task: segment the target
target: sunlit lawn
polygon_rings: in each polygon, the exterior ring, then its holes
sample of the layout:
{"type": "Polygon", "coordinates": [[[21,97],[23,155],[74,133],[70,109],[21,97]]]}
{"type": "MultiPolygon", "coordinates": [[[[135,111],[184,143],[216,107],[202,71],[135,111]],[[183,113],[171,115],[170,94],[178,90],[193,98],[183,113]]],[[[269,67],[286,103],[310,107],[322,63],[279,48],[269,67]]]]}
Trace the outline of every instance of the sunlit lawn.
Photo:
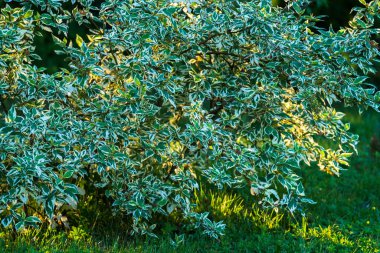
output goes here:
{"type": "Polygon", "coordinates": [[[27,231],[16,239],[12,241],[9,231],[0,232],[0,252],[135,252],[379,252],[380,248],[380,153],[370,153],[370,139],[375,134],[380,135],[380,115],[373,113],[367,113],[362,118],[354,113],[347,116],[352,123],[353,132],[360,134],[359,155],[352,159],[352,166],[338,178],[319,172],[317,168],[305,168],[302,172],[306,192],[318,204],[307,206],[305,218],[267,211],[263,211],[247,200],[248,196],[238,197],[234,194],[203,189],[197,193],[197,201],[201,210],[209,210],[214,220],[222,219],[227,223],[226,235],[220,240],[214,240],[197,233],[193,234],[187,233],[183,238],[175,235],[184,231],[173,225],[165,225],[162,221],[160,239],[153,239],[141,238],[133,241],[119,226],[117,220],[106,225],[96,221],[96,217],[88,217],[82,227],[74,229],[70,232],[27,231]],[[93,226],[94,221],[100,225],[93,226]]]}

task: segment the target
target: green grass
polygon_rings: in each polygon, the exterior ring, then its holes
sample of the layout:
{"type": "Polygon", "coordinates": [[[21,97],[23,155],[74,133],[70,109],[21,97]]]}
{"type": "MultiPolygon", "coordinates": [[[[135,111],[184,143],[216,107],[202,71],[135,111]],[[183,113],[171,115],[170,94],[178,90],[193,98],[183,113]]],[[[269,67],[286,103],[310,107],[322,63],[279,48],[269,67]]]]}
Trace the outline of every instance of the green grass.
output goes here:
{"type": "Polygon", "coordinates": [[[214,240],[198,233],[188,233],[183,237],[176,235],[178,228],[173,225],[162,226],[160,233],[160,239],[146,238],[133,239],[125,233],[116,221],[107,225],[97,223],[95,232],[90,229],[94,221],[89,218],[83,226],[74,228],[70,231],[60,232],[45,229],[35,230],[27,230],[13,239],[10,231],[0,231],[0,252],[7,252],[190,252],[380,252],[380,153],[370,154],[369,144],[371,136],[380,134],[380,114],[368,113],[361,116],[351,113],[347,117],[352,124],[352,131],[360,135],[359,155],[352,159],[350,168],[342,173],[340,178],[330,176],[313,167],[303,169],[302,175],[307,195],[319,203],[307,206],[305,217],[292,217],[285,213],[278,213],[262,210],[238,194],[201,189],[196,195],[198,210],[208,210],[214,220],[224,220],[227,225],[225,236],[218,240],[214,240]]]}

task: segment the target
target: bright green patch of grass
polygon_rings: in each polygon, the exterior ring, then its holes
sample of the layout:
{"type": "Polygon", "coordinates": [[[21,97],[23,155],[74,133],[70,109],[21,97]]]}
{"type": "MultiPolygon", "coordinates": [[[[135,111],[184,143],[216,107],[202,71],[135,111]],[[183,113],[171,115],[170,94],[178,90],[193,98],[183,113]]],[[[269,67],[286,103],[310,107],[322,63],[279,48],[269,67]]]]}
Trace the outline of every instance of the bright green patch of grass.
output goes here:
{"type": "Polygon", "coordinates": [[[191,252],[380,252],[380,153],[370,153],[370,143],[371,136],[380,134],[380,114],[368,113],[361,116],[349,113],[348,118],[352,123],[352,131],[360,135],[359,154],[352,159],[351,166],[348,170],[343,172],[340,178],[334,177],[318,171],[315,167],[305,169],[301,172],[307,194],[318,204],[306,206],[306,217],[292,217],[284,213],[278,213],[262,210],[245,196],[230,192],[210,190],[203,186],[201,190],[195,194],[199,210],[208,210],[213,220],[223,220],[227,225],[225,236],[218,241],[197,233],[183,236],[178,234],[184,232],[174,225],[162,224],[160,239],[146,238],[133,239],[124,232],[117,222],[96,223],[95,231],[90,230],[96,218],[88,217],[82,226],[74,227],[70,231],[64,232],[43,229],[37,230],[27,230],[13,239],[10,231],[0,232],[0,252],[7,252],[191,252]]]}

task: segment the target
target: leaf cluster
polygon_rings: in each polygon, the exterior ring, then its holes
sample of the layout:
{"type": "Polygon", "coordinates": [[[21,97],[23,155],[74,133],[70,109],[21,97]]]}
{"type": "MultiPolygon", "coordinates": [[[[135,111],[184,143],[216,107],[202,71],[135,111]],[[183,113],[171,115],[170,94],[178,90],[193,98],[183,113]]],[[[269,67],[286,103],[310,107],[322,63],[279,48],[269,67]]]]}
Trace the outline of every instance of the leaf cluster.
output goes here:
{"type": "Polygon", "coordinates": [[[220,188],[231,187],[247,189],[262,206],[274,209],[284,208],[292,212],[300,209],[303,202],[314,203],[305,194],[299,173],[302,164],[316,162],[321,170],[338,176],[355,148],[359,137],[349,132],[349,124],[342,121],[344,115],[333,108],[334,103],[340,102],[347,106],[357,105],[361,110],[370,107],[379,111],[380,93],[367,80],[369,75],[376,72],[373,65],[379,58],[379,48],[373,37],[378,31],[373,28],[374,19],[379,13],[379,1],[363,2],[364,7],[355,9],[356,15],[348,27],[337,31],[320,29],[315,24],[320,18],[304,14],[305,1],[289,1],[285,8],[272,7],[269,1],[213,1],[105,0],[99,5],[90,0],[20,0],[1,9],[0,20],[0,94],[2,109],[0,121],[0,210],[4,227],[11,224],[18,229],[46,220],[52,222],[63,205],[76,208],[79,194],[87,194],[79,186],[79,181],[95,174],[100,178],[94,185],[105,190],[106,197],[112,199],[114,211],[128,214],[133,220],[132,233],[153,235],[152,216],[179,213],[194,227],[200,227],[210,236],[217,237],[223,233],[224,224],[210,220],[207,213],[195,213],[192,194],[202,180],[220,188]],[[37,68],[34,63],[38,59],[33,42],[42,30],[50,33],[59,48],[56,53],[66,55],[69,67],[48,75],[43,68],[37,68]],[[72,22],[88,27],[87,37],[76,36],[75,42],[69,39],[69,27],[72,22]],[[333,140],[335,147],[323,147],[323,139],[333,140]],[[33,203],[34,211],[24,208],[33,203]]]}

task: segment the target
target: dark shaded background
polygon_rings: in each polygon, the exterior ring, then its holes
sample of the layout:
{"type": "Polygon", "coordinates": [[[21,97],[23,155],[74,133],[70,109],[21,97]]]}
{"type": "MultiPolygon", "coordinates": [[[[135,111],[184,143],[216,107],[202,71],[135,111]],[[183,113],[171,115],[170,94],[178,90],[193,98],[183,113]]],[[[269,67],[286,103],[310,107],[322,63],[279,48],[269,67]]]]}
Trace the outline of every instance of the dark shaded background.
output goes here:
{"type": "MultiPolygon", "coordinates": [[[[347,25],[352,15],[350,13],[353,7],[360,6],[359,0],[312,0],[312,1],[308,8],[308,12],[317,15],[325,15],[324,21],[318,25],[327,28],[331,25],[336,29],[343,26],[347,25]]],[[[285,0],[272,0],[273,4],[281,6],[285,5],[285,0]]]]}

